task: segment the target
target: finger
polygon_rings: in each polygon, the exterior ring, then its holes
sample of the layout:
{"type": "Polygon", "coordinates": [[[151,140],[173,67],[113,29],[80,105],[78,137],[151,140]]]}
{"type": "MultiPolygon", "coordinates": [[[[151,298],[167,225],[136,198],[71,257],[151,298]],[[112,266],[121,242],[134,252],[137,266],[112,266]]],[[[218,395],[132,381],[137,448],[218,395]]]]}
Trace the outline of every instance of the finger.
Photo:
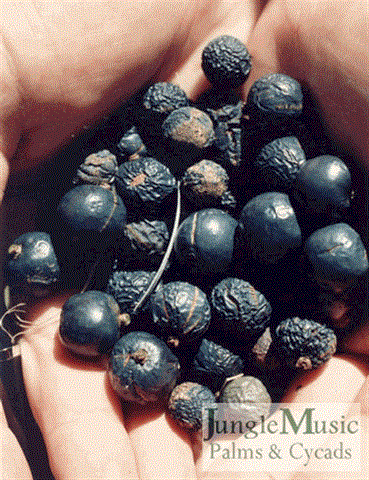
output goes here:
{"type": "Polygon", "coordinates": [[[43,159],[70,139],[72,135],[93,123],[125,100],[159,71],[164,62],[176,63],[179,49],[187,36],[186,28],[201,9],[212,11],[211,1],[195,2],[181,0],[136,2],[126,1],[110,2],[109,9],[105,8],[104,2],[47,2],[40,4],[29,2],[8,3],[8,8],[2,11],[1,25],[4,41],[4,57],[10,65],[8,74],[3,61],[1,73],[4,85],[0,113],[0,127],[12,123],[12,128],[6,128],[4,143],[11,155],[16,149],[16,154],[12,159],[12,168],[23,169],[43,159]],[[14,137],[16,116],[22,128],[20,141],[14,137]]]}
{"type": "Polygon", "coordinates": [[[358,325],[358,327],[344,335],[342,339],[342,347],[343,351],[353,354],[359,354],[365,356],[368,360],[369,356],[369,323],[366,322],[358,325]]]}
{"type": "Polygon", "coordinates": [[[0,452],[0,472],[2,480],[32,480],[32,475],[28,464],[26,458],[16,437],[9,427],[5,415],[2,402],[0,400],[0,443],[1,447],[0,452]]]}
{"type": "MultiPolygon", "coordinates": [[[[324,367],[308,374],[303,375],[292,384],[290,389],[281,402],[320,403],[334,404],[336,418],[351,418],[350,415],[357,414],[357,409],[352,408],[354,403],[361,403],[361,422],[362,442],[361,446],[363,455],[361,461],[366,462],[365,454],[368,447],[366,437],[368,430],[368,403],[369,367],[368,363],[361,362],[349,357],[332,357],[324,367]]],[[[326,465],[323,460],[319,461],[313,457],[309,463],[308,472],[304,473],[302,466],[299,472],[290,472],[287,478],[276,476],[276,480],[320,480],[328,477],[324,469],[330,470],[329,461],[326,465]]],[[[366,476],[367,469],[362,463],[357,473],[354,468],[350,474],[351,480],[362,480],[366,476]]],[[[325,444],[323,448],[334,450],[338,444],[334,444],[334,436],[325,444]]],[[[341,480],[342,472],[332,472],[329,473],[331,480],[341,480]]],[[[323,445],[317,444],[317,448],[323,445]]]]}
{"type": "MultiPolygon", "coordinates": [[[[337,418],[348,412],[353,401],[358,401],[359,392],[364,397],[362,391],[364,382],[368,382],[369,365],[346,356],[336,356],[329,360],[325,365],[311,372],[302,374],[296,378],[282,399],[281,403],[289,403],[293,409],[293,404],[300,403],[308,405],[318,403],[335,404],[335,414],[337,418]]],[[[315,474],[313,463],[309,467],[309,472],[303,473],[306,468],[302,468],[297,472],[291,470],[280,472],[281,463],[276,463],[274,468],[267,472],[246,472],[248,478],[258,480],[322,480],[328,478],[336,480],[342,479],[342,474],[330,477],[324,471],[325,466],[330,471],[329,465],[320,465],[320,470],[324,472],[315,474]]],[[[203,472],[200,460],[198,467],[199,475],[204,480],[209,478],[218,480],[229,478],[229,475],[223,472],[203,472]]],[[[252,446],[251,442],[245,443],[244,437],[237,437],[232,443],[237,452],[237,448],[244,449],[252,446]]],[[[268,444],[269,438],[271,443],[276,442],[276,437],[272,436],[261,442],[259,446],[268,444]]],[[[232,474],[232,478],[245,478],[245,471],[232,474]]],[[[219,464],[226,470],[227,465],[231,466],[231,459],[219,464]]],[[[231,450],[230,443],[225,442],[225,447],[231,450]]],[[[318,437],[316,447],[320,446],[318,442],[322,439],[318,437]]],[[[283,467],[288,466],[284,460],[283,467]]],[[[207,464],[211,465],[208,457],[207,464]]],[[[315,470],[319,471],[317,464],[315,470]]]]}
{"type": "MultiPolygon", "coordinates": [[[[182,65],[168,80],[179,85],[187,94],[189,98],[196,99],[200,93],[210,87],[202,70],[201,63],[202,51],[209,41],[221,35],[231,35],[239,39],[246,44],[253,28],[265,2],[261,0],[256,0],[245,2],[241,2],[237,0],[219,2],[218,10],[213,16],[210,31],[206,37],[203,32],[199,28],[197,34],[190,35],[191,44],[196,45],[188,59],[182,65]]],[[[208,30],[210,25],[205,25],[208,30]]]]}
{"type": "MultiPolygon", "coordinates": [[[[356,401],[358,395],[364,384],[369,373],[369,365],[356,359],[355,357],[345,356],[335,356],[321,367],[308,373],[305,373],[296,378],[280,402],[309,404],[314,403],[330,404],[335,403],[335,417],[340,419],[342,415],[346,416],[351,407],[351,404],[356,401]]],[[[302,472],[307,469],[301,466],[298,472],[289,472],[287,476],[280,477],[276,474],[276,480],[320,480],[327,474],[324,469],[330,470],[329,463],[325,465],[323,461],[318,465],[312,461],[309,465],[307,473],[302,472]],[[323,470],[323,474],[319,473],[323,470]]],[[[342,478],[342,473],[330,472],[331,480],[338,480],[342,478]]],[[[354,473],[351,480],[361,480],[361,474],[356,478],[354,473]]],[[[317,443],[317,448],[322,446],[317,443]]]]}
{"type": "Polygon", "coordinates": [[[246,89],[261,75],[278,71],[286,73],[304,83],[313,93],[318,103],[330,134],[341,146],[353,153],[367,163],[369,148],[367,140],[369,129],[368,104],[369,77],[367,73],[369,63],[367,17],[367,0],[352,2],[343,11],[339,2],[312,0],[301,2],[290,0],[283,2],[270,2],[259,19],[250,39],[249,48],[254,57],[254,64],[246,89]]]}
{"type": "Polygon", "coordinates": [[[281,72],[280,56],[278,50],[278,31],[282,26],[285,27],[284,23],[285,19],[282,12],[280,2],[268,2],[266,6],[263,10],[254,27],[248,40],[247,46],[252,56],[252,68],[247,81],[243,87],[245,99],[249,90],[253,83],[262,76],[267,74],[281,72]]]}
{"type": "Polygon", "coordinates": [[[167,418],[162,405],[147,405],[143,406],[127,405],[125,411],[126,426],[135,451],[140,478],[142,480],[147,480],[155,478],[167,479],[196,480],[196,474],[190,436],[184,431],[178,428],[167,418]]]}
{"type": "Polygon", "coordinates": [[[322,403],[326,402],[345,403],[349,403],[353,402],[358,392],[362,386],[369,372],[369,365],[352,357],[346,356],[334,356],[328,362],[317,369],[300,375],[293,381],[281,402],[297,402],[304,403],[313,402],[322,403]]]}
{"type": "MultiPolygon", "coordinates": [[[[354,399],[353,405],[346,411],[344,417],[347,426],[352,419],[355,422],[360,422],[360,430],[361,438],[352,444],[351,454],[353,457],[357,450],[361,449],[361,455],[360,459],[354,459],[347,478],[351,480],[363,480],[367,478],[369,467],[368,461],[369,445],[367,440],[369,431],[368,403],[369,385],[369,377],[367,377],[364,383],[358,392],[354,399]]],[[[322,468],[322,461],[313,456],[309,462],[309,471],[305,475],[300,473],[291,476],[291,480],[319,480],[327,478],[327,473],[321,472],[322,468]]],[[[329,438],[328,442],[324,445],[325,451],[334,451],[338,443],[336,439],[339,435],[339,440],[342,440],[342,435],[338,434],[329,438]]],[[[342,472],[330,472],[330,480],[342,480],[342,472]]]]}
{"type": "Polygon", "coordinates": [[[107,380],[106,369],[103,361],[85,361],[69,354],[58,339],[57,332],[61,308],[66,298],[59,298],[44,304],[31,312],[32,326],[25,331],[21,344],[24,380],[28,398],[34,416],[43,436],[48,453],[51,469],[56,479],[67,478],[79,479],[112,480],[137,478],[135,461],[130,441],[124,427],[119,400],[113,393],[107,380]]]}
{"type": "MultiPolygon", "coordinates": [[[[369,427],[369,376],[367,376],[364,383],[360,389],[358,393],[355,398],[354,403],[359,403],[361,407],[361,413],[364,419],[366,428],[366,432],[368,435],[369,431],[368,429],[369,427]]],[[[367,448],[369,448],[369,445],[367,445],[367,448]]]]}

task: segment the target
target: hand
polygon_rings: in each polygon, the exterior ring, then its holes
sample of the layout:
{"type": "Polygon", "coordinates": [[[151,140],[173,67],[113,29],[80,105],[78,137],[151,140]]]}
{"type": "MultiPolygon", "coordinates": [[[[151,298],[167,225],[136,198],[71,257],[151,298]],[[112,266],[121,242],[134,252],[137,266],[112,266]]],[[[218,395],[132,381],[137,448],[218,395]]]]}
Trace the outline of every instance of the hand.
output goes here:
{"type": "MultiPolygon", "coordinates": [[[[368,90],[369,86],[367,40],[367,5],[364,0],[345,3],[344,12],[339,1],[262,1],[233,1],[149,1],[142,10],[142,3],[128,1],[90,4],[62,2],[51,4],[10,4],[3,16],[4,47],[7,63],[2,63],[4,84],[0,112],[2,160],[0,174],[4,190],[8,171],[15,172],[43,161],[83,126],[89,125],[126,98],[147,81],[172,80],[180,84],[193,99],[208,86],[200,70],[201,50],[208,40],[222,33],[231,33],[246,42],[253,57],[253,69],[244,91],[245,95],[252,82],[265,73],[282,71],[307,83],[317,97],[329,130],[338,143],[353,151],[355,157],[365,163],[368,158],[368,90]]],[[[62,299],[54,299],[30,313],[35,325],[47,323],[42,329],[31,328],[22,339],[22,353],[25,383],[31,408],[43,434],[53,472],[56,478],[154,478],[196,478],[190,437],[174,428],[161,411],[148,411],[145,419],[136,407],[122,414],[119,403],[106,384],[103,365],[79,362],[63,350],[55,339],[55,330],[62,299]]],[[[352,372],[352,383],[345,384],[341,390],[342,401],[352,401],[368,373],[364,366],[345,359],[348,370],[352,372]]],[[[334,394],[325,375],[316,374],[321,383],[312,381],[307,384],[305,401],[316,399],[323,383],[325,395],[316,401],[330,401],[334,394]]],[[[334,358],[324,370],[332,379],[342,366],[334,358]]],[[[368,345],[362,353],[369,355],[368,345]]]]}
{"type": "Polygon", "coordinates": [[[147,81],[167,80],[176,76],[189,95],[194,95],[202,78],[200,73],[191,69],[198,67],[198,47],[219,30],[232,31],[246,39],[264,2],[208,1],[150,0],[143,2],[119,1],[93,3],[61,1],[54,5],[44,2],[28,2],[20,8],[18,3],[10,3],[2,11],[1,29],[3,34],[2,53],[2,103],[0,113],[1,128],[0,149],[3,155],[3,183],[6,170],[10,167],[12,171],[23,169],[45,159],[83,126],[90,125],[128,97],[147,81]]]}

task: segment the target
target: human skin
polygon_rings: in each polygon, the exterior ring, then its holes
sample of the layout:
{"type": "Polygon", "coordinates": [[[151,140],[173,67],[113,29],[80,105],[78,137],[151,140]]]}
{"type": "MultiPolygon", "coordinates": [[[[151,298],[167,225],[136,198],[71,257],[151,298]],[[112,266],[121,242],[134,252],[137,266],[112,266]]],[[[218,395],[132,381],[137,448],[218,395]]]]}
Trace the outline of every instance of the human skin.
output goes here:
{"type": "MultiPolygon", "coordinates": [[[[282,71],[306,83],[315,96],[323,113],[325,125],[339,146],[366,166],[369,158],[369,101],[368,2],[335,0],[254,1],[238,0],[179,1],[171,0],[135,2],[124,0],[119,2],[2,2],[1,7],[1,53],[6,60],[1,63],[0,120],[0,189],[4,191],[8,177],[41,163],[82,129],[91,125],[147,82],[165,80],[177,82],[193,99],[209,86],[200,69],[202,47],[211,39],[223,33],[233,34],[246,43],[253,59],[252,73],[243,90],[244,98],[253,81],[265,73],[282,71]]],[[[196,474],[189,435],[174,428],[161,412],[151,412],[144,423],[137,422],[138,411],[122,412],[118,401],[105,383],[104,365],[78,362],[62,349],[55,334],[62,299],[58,297],[34,309],[29,318],[42,327],[29,329],[21,341],[25,384],[32,410],[44,436],[54,474],[57,479],[79,478],[154,478],[158,471],[170,478],[196,478],[196,474]],[[149,436],[156,432],[162,446],[159,456],[150,450],[149,436]],[[81,444],[81,434],[96,441],[81,444]]],[[[347,402],[352,400],[352,392],[361,388],[363,379],[358,375],[353,377],[347,402]]],[[[339,373],[339,365],[332,362],[332,377],[339,373]]],[[[314,399],[314,389],[307,390],[306,401],[314,399]]],[[[355,345],[350,344],[350,351],[355,353],[355,345]]]]}
{"type": "Polygon", "coordinates": [[[0,432],[1,446],[2,446],[0,454],[0,468],[1,478],[6,479],[13,479],[18,478],[24,480],[32,479],[31,472],[22,450],[14,433],[8,426],[7,419],[4,411],[2,402],[0,402],[0,432]]]}
{"type": "MultiPolygon", "coordinates": [[[[316,370],[297,375],[281,399],[281,403],[293,409],[293,404],[301,403],[305,406],[312,406],[316,403],[329,404],[328,409],[334,408],[335,418],[357,419],[357,410],[350,406],[354,403],[361,406],[361,424],[363,435],[362,440],[363,464],[360,472],[349,471],[347,478],[354,480],[366,480],[368,468],[368,445],[367,440],[369,415],[368,417],[369,367],[368,362],[345,355],[337,355],[316,370]]],[[[307,469],[302,466],[306,459],[301,460],[301,468],[295,471],[285,472],[280,472],[276,469],[269,472],[257,472],[247,471],[247,477],[251,480],[341,480],[345,478],[343,472],[332,472],[324,471],[324,465],[321,460],[315,460],[311,458],[307,469]]],[[[217,474],[211,472],[202,475],[202,479],[223,480],[230,477],[221,472],[217,474]]],[[[320,436],[316,443],[316,447],[335,448],[338,441],[334,442],[334,437],[329,440],[333,443],[326,443],[320,436]]],[[[242,437],[234,440],[237,446],[243,449],[247,445],[242,437]]],[[[273,440],[277,441],[279,446],[284,445],[283,437],[272,436],[273,440]]],[[[245,472],[237,474],[232,472],[232,479],[245,478],[245,472]]],[[[286,443],[291,446],[290,441],[292,437],[287,436],[286,443]]],[[[201,476],[201,459],[198,468],[201,476]]],[[[267,420],[272,421],[273,415],[267,420]]],[[[261,445],[266,446],[262,440],[261,445]]],[[[288,457],[282,457],[287,461],[288,457]]],[[[329,461],[327,465],[329,471],[329,461]]]]}
{"type": "MultiPolygon", "coordinates": [[[[195,2],[174,0],[168,1],[146,0],[142,2],[126,1],[119,2],[76,2],[62,1],[51,4],[47,2],[2,2],[3,63],[1,102],[1,135],[0,150],[11,163],[11,169],[24,168],[43,160],[84,125],[89,125],[128,97],[148,80],[169,79],[177,72],[199,44],[217,28],[231,28],[237,18],[243,38],[247,38],[262,2],[208,1],[195,2]],[[197,23],[201,23],[201,29],[196,29],[197,23]]],[[[194,87],[186,89],[191,96],[194,92],[194,87]]],[[[3,164],[4,174],[8,168],[3,164]]]]}

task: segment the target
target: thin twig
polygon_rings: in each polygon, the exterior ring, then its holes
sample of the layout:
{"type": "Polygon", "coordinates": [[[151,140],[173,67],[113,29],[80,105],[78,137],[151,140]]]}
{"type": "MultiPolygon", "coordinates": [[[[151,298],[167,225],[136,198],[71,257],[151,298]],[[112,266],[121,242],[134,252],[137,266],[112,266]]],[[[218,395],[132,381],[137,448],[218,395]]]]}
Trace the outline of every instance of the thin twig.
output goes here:
{"type": "Polygon", "coordinates": [[[91,267],[88,277],[80,293],[84,293],[88,288],[91,283],[92,278],[93,276],[96,272],[97,266],[99,265],[100,261],[100,257],[99,255],[91,267]]]}
{"type": "Polygon", "coordinates": [[[180,180],[177,183],[177,203],[175,217],[171,237],[169,241],[167,249],[159,267],[149,286],[133,309],[133,313],[136,313],[144,304],[149,296],[155,288],[159,281],[167,265],[170,255],[172,251],[177,234],[180,216],[181,210],[181,203],[180,184],[180,180]]]}

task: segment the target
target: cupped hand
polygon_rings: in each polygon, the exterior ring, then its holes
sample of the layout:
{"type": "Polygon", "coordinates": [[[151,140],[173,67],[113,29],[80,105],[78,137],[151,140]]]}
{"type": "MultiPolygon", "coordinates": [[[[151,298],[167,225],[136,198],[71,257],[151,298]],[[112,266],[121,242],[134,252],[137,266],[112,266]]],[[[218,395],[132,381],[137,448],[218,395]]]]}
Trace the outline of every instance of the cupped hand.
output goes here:
{"type": "Polygon", "coordinates": [[[117,396],[111,387],[106,372],[106,358],[88,361],[81,359],[70,353],[61,343],[57,333],[61,307],[67,297],[60,297],[35,308],[29,315],[33,325],[27,329],[21,343],[23,368],[26,389],[32,411],[42,433],[49,456],[51,469],[56,479],[122,479],[155,478],[160,470],[160,478],[187,478],[194,478],[194,463],[189,439],[185,433],[172,428],[168,422],[162,409],[158,408],[154,411],[149,407],[139,415],[131,415],[125,407],[122,411],[122,406],[117,396]]]}
{"type": "MultiPolygon", "coordinates": [[[[340,146],[366,165],[369,157],[369,98],[368,1],[276,0],[269,1],[225,0],[192,2],[183,0],[133,2],[124,0],[119,2],[3,2],[1,19],[2,43],[0,127],[0,175],[2,192],[5,188],[8,175],[44,161],[82,128],[92,124],[148,82],[169,80],[178,83],[192,99],[209,86],[201,71],[201,50],[210,39],[224,33],[235,35],[246,43],[253,58],[252,72],[244,88],[245,97],[253,81],[265,73],[282,71],[305,83],[319,102],[327,129],[340,146]]],[[[51,301],[32,312],[32,319],[36,327],[30,328],[21,341],[25,384],[31,408],[43,434],[53,472],[57,479],[195,478],[202,475],[201,470],[196,472],[190,438],[171,424],[162,411],[154,408],[143,417],[142,410],[133,408],[123,414],[118,401],[107,384],[103,365],[96,363],[81,364],[63,350],[55,334],[61,299],[51,301]]],[[[352,401],[364,382],[367,371],[350,360],[344,360],[353,373],[350,388],[342,388],[342,401],[352,401]]],[[[318,374],[321,384],[308,379],[304,401],[315,400],[324,383],[326,396],[321,401],[328,401],[334,390],[327,377],[318,374]]],[[[335,358],[326,369],[332,379],[343,367],[335,358]]],[[[369,348],[367,343],[359,352],[368,358],[369,348]]],[[[291,385],[291,392],[296,392],[297,386],[291,385]]],[[[355,353],[355,343],[350,350],[355,353]]]]}
{"type": "MultiPolygon", "coordinates": [[[[142,2],[123,1],[108,2],[42,2],[8,3],[2,6],[1,26],[2,38],[2,94],[0,110],[0,124],[1,128],[0,149],[12,170],[23,169],[43,160],[83,127],[91,125],[114,107],[125,100],[146,82],[174,77],[202,43],[219,29],[233,30],[246,40],[261,8],[262,1],[241,2],[230,0],[192,2],[185,0],[146,0],[142,2]]],[[[194,85],[186,85],[190,95],[194,93],[194,85]]],[[[197,80],[201,76],[196,72],[197,80]]]]}

